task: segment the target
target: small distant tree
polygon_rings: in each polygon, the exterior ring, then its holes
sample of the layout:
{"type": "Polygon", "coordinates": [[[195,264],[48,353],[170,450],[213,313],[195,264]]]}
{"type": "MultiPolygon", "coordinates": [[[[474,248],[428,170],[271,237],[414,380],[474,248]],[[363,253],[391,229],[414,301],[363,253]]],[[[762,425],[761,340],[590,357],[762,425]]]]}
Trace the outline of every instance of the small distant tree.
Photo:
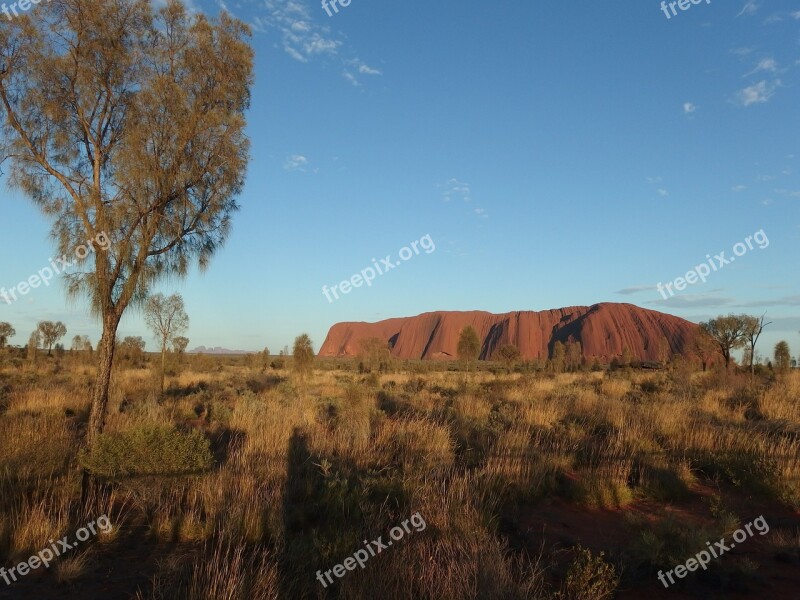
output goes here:
{"type": "Polygon", "coordinates": [[[41,343],[41,332],[37,329],[30,335],[29,340],[27,346],[27,358],[32,364],[36,364],[38,353],[38,349],[41,343]]]}
{"type": "Polygon", "coordinates": [[[67,334],[67,328],[62,322],[42,321],[38,323],[37,329],[39,332],[43,344],[48,350],[48,356],[51,355],[52,346],[67,334]]]}
{"type": "Polygon", "coordinates": [[[494,356],[496,360],[499,360],[505,364],[507,368],[512,368],[519,359],[520,357],[520,352],[516,346],[512,344],[504,344],[496,351],[494,356]]]}
{"type": "Polygon", "coordinates": [[[566,349],[564,345],[561,341],[556,341],[553,345],[552,352],[550,357],[552,368],[555,373],[560,373],[564,372],[566,363],[566,349]]]}
{"type": "Polygon", "coordinates": [[[754,375],[754,370],[756,353],[755,349],[757,342],[765,327],[772,323],[764,323],[765,315],[758,317],[743,315],[741,317],[744,329],[743,333],[744,341],[748,345],[749,355],[749,364],[751,371],[751,375],[754,375]]]}
{"type": "Polygon", "coordinates": [[[179,355],[183,355],[188,347],[190,341],[189,338],[182,336],[175,336],[172,340],[172,345],[175,352],[179,355]]]}
{"type": "Polygon", "coordinates": [[[621,364],[624,366],[630,366],[633,361],[633,354],[628,346],[624,346],[621,357],[621,364]]]}
{"type": "Polygon", "coordinates": [[[137,365],[142,364],[144,357],[144,351],[146,343],[141,336],[127,336],[119,344],[119,351],[121,358],[126,359],[137,365]]]}
{"type": "Polygon", "coordinates": [[[658,354],[658,359],[664,366],[669,362],[672,355],[671,348],[670,344],[666,336],[662,336],[659,341],[658,354]]]}
{"type": "Polygon", "coordinates": [[[711,361],[718,351],[718,347],[716,341],[708,334],[707,330],[701,327],[697,329],[693,336],[691,345],[693,352],[700,361],[703,372],[705,372],[711,361]]]}
{"type": "Polygon", "coordinates": [[[478,359],[480,352],[481,344],[477,333],[473,327],[468,325],[461,330],[457,346],[457,356],[464,363],[468,371],[471,364],[478,359]]]}
{"type": "Polygon", "coordinates": [[[4,349],[7,344],[9,338],[10,338],[17,334],[15,330],[10,323],[6,322],[0,322],[0,350],[4,349]]]}
{"type": "Polygon", "coordinates": [[[295,371],[301,378],[304,378],[312,371],[315,355],[312,342],[310,338],[307,334],[302,334],[295,339],[293,351],[293,367],[295,371]]]}
{"type": "Polygon", "coordinates": [[[160,293],[150,297],[147,301],[145,307],[145,321],[157,340],[160,344],[161,352],[160,387],[162,395],[164,391],[166,366],[166,355],[168,346],[174,337],[181,335],[188,329],[189,318],[185,311],[183,298],[177,293],[167,297],[160,293]]]}
{"type": "Polygon", "coordinates": [[[256,367],[260,367],[260,371],[263,373],[266,372],[269,367],[271,362],[270,359],[271,354],[269,348],[265,347],[261,352],[256,353],[253,357],[253,362],[251,364],[256,367]]]}
{"type": "Polygon", "coordinates": [[[565,350],[565,359],[567,368],[571,371],[574,372],[579,370],[581,365],[583,356],[581,343],[577,341],[568,341],[565,350]]]}
{"type": "Polygon", "coordinates": [[[791,365],[791,357],[789,345],[786,341],[781,341],[776,344],[774,351],[774,364],[776,369],[781,372],[785,372],[788,371],[791,365]]]}
{"type": "Polygon", "coordinates": [[[731,358],[732,350],[742,348],[746,342],[746,329],[747,325],[744,319],[741,315],[729,315],[727,316],[719,317],[700,324],[701,329],[715,342],[718,350],[723,357],[726,370],[728,370],[731,358]]]}
{"type": "Polygon", "coordinates": [[[380,369],[382,365],[388,363],[391,358],[391,354],[388,342],[378,337],[371,337],[360,340],[358,357],[366,364],[370,371],[376,371],[380,369]]]}

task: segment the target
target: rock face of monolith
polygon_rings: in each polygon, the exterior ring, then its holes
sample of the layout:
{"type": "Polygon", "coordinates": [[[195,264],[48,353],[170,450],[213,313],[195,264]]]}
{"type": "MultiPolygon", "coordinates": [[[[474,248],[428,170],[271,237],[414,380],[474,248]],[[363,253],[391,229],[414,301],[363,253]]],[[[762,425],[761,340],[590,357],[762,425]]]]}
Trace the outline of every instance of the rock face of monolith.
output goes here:
{"type": "Polygon", "coordinates": [[[649,361],[660,360],[666,341],[672,354],[687,354],[697,325],[681,318],[629,304],[603,303],[590,306],[579,306],[537,312],[525,311],[497,314],[479,311],[461,312],[445,311],[426,313],[413,317],[395,318],[375,323],[353,322],[338,323],[331,328],[319,352],[321,357],[352,357],[358,354],[360,340],[377,337],[387,341],[394,357],[404,359],[452,359],[456,357],[456,349],[460,332],[466,325],[472,325],[482,341],[481,359],[487,359],[503,344],[514,344],[525,359],[547,359],[555,342],[577,341],[581,343],[584,357],[608,362],[628,348],[634,358],[649,361]]]}

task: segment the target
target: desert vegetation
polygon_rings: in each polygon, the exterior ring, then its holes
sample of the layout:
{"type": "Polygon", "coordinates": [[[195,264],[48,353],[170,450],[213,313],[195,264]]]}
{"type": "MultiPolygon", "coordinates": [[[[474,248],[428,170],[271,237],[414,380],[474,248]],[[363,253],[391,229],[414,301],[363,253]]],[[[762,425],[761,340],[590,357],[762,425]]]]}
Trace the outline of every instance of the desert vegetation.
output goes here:
{"type": "Polygon", "coordinates": [[[306,335],[295,340],[296,357],[274,358],[267,369],[263,358],[169,354],[165,360],[166,388],[160,395],[161,354],[120,365],[112,377],[108,424],[89,453],[84,448],[94,368],[86,351],[18,363],[7,349],[0,380],[0,561],[14,564],[101,514],[109,514],[115,529],[14,584],[13,597],[44,597],[57,585],[83,597],[113,589],[114,597],[159,598],[632,598],[659,585],[654,573],[674,566],[761,513],[772,531],[679,583],[670,593],[722,593],[764,584],[765,575],[800,561],[797,514],[800,504],[800,375],[787,371],[719,367],[702,373],[679,361],[654,372],[627,367],[559,373],[503,356],[503,361],[431,362],[390,360],[374,341],[364,344],[364,357],[347,360],[315,360],[306,335]],[[418,510],[429,526],[324,589],[314,577],[418,510]],[[81,500],[81,469],[89,469],[100,482],[88,502],[81,500]]]}

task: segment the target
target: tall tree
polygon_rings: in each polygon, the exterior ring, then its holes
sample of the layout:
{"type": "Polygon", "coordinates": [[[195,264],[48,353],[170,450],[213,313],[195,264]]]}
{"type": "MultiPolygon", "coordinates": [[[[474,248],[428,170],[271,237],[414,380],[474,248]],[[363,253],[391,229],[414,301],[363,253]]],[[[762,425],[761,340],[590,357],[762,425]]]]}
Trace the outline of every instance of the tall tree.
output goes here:
{"type": "Polygon", "coordinates": [[[728,370],[731,357],[732,350],[740,348],[744,346],[746,342],[746,329],[747,325],[743,316],[739,315],[728,315],[719,317],[700,324],[700,326],[704,333],[714,340],[718,350],[724,359],[726,371],[728,370]]]}
{"type": "Polygon", "coordinates": [[[40,334],[43,345],[48,349],[48,356],[50,356],[53,345],[66,335],[67,329],[65,325],[59,321],[55,322],[49,321],[42,321],[38,323],[37,330],[40,334]]]}
{"type": "Polygon", "coordinates": [[[6,346],[8,339],[16,335],[16,331],[9,322],[0,322],[0,349],[2,349],[6,346]]]}
{"type": "Polygon", "coordinates": [[[463,361],[469,371],[471,364],[477,360],[480,354],[481,344],[478,334],[473,327],[468,325],[461,330],[457,346],[457,355],[459,359],[463,361]]]}
{"type": "Polygon", "coordinates": [[[150,297],[145,304],[145,322],[160,344],[161,354],[160,387],[162,395],[164,391],[167,348],[174,338],[186,332],[189,324],[189,318],[185,311],[183,298],[177,293],[167,297],[160,293],[150,297]]]}
{"type": "Polygon", "coordinates": [[[771,323],[764,323],[766,313],[760,317],[761,318],[747,315],[741,315],[744,325],[744,338],[749,350],[749,364],[752,376],[754,374],[755,356],[756,354],[755,349],[757,342],[765,327],[771,323]]]}
{"type": "Polygon", "coordinates": [[[791,366],[791,357],[789,345],[786,341],[781,341],[776,344],[774,351],[775,368],[779,371],[784,372],[789,370],[791,366]]]}
{"type": "Polygon", "coordinates": [[[77,272],[66,277],[70,294],[87,294],[102,324],[97,377],[93,392],[88,434],[90,445],[104,427],[118,323],[129,306],[143,303],[154,283],[164,277],[185,276],[194,259],[204,269],[227,236],[248,160],[245,113],[249,105],[253,63],[248,27],[223,12],[217,21],[188,11],[179,0],[169,0],[156,12],[150,0],[62,0],[40,4],[0,28],[0,161],[11,159],[10,182],[25,193],[52,220],[59,253],[71,256],[87,239],[106,240],[87,260],[78,258],[77,272]]]}

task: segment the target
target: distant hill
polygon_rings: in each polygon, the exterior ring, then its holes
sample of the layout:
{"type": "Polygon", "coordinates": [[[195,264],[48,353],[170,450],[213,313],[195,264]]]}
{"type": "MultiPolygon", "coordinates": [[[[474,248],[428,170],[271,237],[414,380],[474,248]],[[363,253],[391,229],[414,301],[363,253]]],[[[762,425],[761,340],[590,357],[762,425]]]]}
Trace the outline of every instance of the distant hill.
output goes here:
{"type": "Polygon", "coordinates": [[[200,354],[223,355],[237,355],[252,354],[252,351],[235,350],[219,347],[208,348],[204,346],[198,346],[197,348],[187,351],[188,354],[200,354]]]}
{"type": "Polygon", "coordinates": [[[350,357],[358,355],[360,339],[378,337],[387,341],[394,357],[406,359],[455,359],[459,334],[463,327],[472,325],[482,341],[481,359],[490,358],[499,346],[510,343],[518,348],[524,359],[547,359],[554,342],[579,341],[586,358],[609,362],[627,347],[636,359],[646,361],[659,361],[659,349],[665,338],[672,354],[687,354],[697,325],[678,317],[624,303],[600,303],[589,307],[581,306],[535,312],[525,311],[496,314],[478,311],[462,312],[432,312],[413,317],[391,319],[375,323],[338,323],[331,328],[319,352],[321,357],[350,357]]]}

